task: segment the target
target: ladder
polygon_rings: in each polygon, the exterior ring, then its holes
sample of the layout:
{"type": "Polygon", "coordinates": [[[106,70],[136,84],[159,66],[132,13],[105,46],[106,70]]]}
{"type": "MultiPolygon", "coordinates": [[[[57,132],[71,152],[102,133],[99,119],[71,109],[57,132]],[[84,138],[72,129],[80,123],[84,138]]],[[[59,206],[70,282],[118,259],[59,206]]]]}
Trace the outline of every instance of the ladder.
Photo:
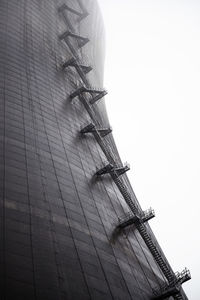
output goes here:
{"type": "Polygon", "coordinates": [[[71,25],[64,12],[66,11],[73,14],[78,17],[78,21],[81,21],[89,15],[82,3],[81,0],[77,0],[81,11],[78,11],[64,4],[57,10],[62,14],[70,30],[63,33],[60,37],[60,39],[65,41],[69,46],[73,54],[75,56],[63,63],[62,68],[64,70],[69,67],[74,67],[82,80],[84,84],[76,89],[70,96],[71,100],[78,97],[88,113],[93,123],[91,123],[81,129],[81,134],[86,134],[91,133],[102,150],[108,162],[105,166],[96,172],[97,177],[108,173],[111,177],[118,188],[125,201],[130,209],[131,213],[130,218],[126,219],[118,224],[119,227],[124,228],[134,223],[135,226],[161,270],[169,283],[157,291],[153,291],[155,295],[154,299],[164,299],[172,295],[176,299],[180,300],[183,299],[180,287],[182,283],[190,279],[191,277],[188,271],[184,273],[177,273],[175,274],[169,265],[159,246],[152,237],[145,223],[153,217],[154,217],[154,211],[143,212],[132,196],[123,180],[119,177],[129,170],[128,166],[119,167],[115,159],[115,156],[108,143],[104,138],[107,135],[113,131],[109,128],[104,128],[100,123],[92,106],[96,102],[101,99],[108,93],[103,89],[92,88],[85,75],[92,70],[92,67],[82,63],[72,45],[69,41],[69,37],[78,40],[78,48],[85,46],[89,41],[89,39],[73,33],[73,28],[71,25]],[[89,101],[88,99],[87,94],[91,95],[89,101]]]}

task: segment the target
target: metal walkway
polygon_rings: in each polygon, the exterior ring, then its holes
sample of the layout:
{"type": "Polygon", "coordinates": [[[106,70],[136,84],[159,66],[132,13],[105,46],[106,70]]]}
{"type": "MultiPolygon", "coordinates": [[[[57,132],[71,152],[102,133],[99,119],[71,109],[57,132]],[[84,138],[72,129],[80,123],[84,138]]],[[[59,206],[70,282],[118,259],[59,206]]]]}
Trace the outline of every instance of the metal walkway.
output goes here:
{"type": "Polygon", "coordinates": [[[144,224],[155,216],[154,211],[151,209],[145,212],[141,210],[125,184],[121,176],[130,169],[128,165],[122,166],[118,166],[110,146],[104,138],[107,135],[112,131],[110,128],[105,128],[99,121],[92,107],[92,105],[105,96],[107,92],[101,89],[91,87],[85,75],[92,70],[92,67],[81,62],[76,53],[76,50],[69,41],[69,38],[77,40],[78,48],[85,46],[90,40],[75,33],[73,33],[73,28],[66,16],[65,11],[73,14],[77,16],[79,21],[87,17],[88,13],[80,0],[78,2],[81,11],[78,11],[64,4],[57,10],[62,14],[70,30],[71,31],[67,31],[60,36],[60,39],[65,41],[69,46],[74,55],[75,56],[63,63],[62,69],[64,70],[69,67],[74,67],[82,80],[84,84],[76,89],[70,96],[71,100],[77,97],[80,100],[87,111],[92,121],[92,122],[80,130],[82,134],[92,134],[102,150],[108,162],[101,169],[96,172],[97,177],[105,174],[109,174],[115,183],[127,204],[130,210],[129,214],[120,218],[117,227],[122,228],[122,229],[133,224],[140,234],[152,255],[168,281],[168,284],[166,284],[158,290],[152,292],[156,295],[152,299],[157,300],[172,296],[176,299],[183,299],[181,292],[181,284],[190,279],[191,277],[187,269],[180,273],[174,273],[158,245],[157,245],[149,232],[148,227],[144,224]]]}

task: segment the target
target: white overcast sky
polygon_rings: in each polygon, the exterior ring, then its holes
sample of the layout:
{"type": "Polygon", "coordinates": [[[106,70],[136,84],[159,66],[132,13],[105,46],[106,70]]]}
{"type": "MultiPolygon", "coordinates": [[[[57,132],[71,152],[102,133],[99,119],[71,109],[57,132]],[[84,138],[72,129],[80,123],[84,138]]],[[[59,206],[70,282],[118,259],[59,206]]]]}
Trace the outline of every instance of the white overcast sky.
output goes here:
{"type": "Polygon", "coordinates": [[[106,44],[105,85],[108,90],[109,94],[106,98],[108,112],[114,135],[122,160],[130,163],[129,179],[143,208],[154,207],[157,216],[150,223],[166,255],[175,271],[180,271],[186,266],[191,270],[192,280],[184,284],[183,286],[190,300],[200,300],[200,292],[200,185],[199,181],[200,175],[200,73],[200,0],[98,0],[101,8],[106,30],[106,44]]]}

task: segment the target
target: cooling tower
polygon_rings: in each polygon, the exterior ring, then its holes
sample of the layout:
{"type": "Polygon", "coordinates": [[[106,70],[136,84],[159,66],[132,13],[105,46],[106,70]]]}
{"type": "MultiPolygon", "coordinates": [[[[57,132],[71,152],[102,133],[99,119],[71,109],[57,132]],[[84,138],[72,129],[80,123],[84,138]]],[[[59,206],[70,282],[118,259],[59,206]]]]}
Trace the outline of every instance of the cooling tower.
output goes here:
{"type": "Polygon", "coordinates": [[[129,169],[129,165],[123,165],[114,142],[105,107],[104,98],[107,93],[103,87],[104,41],[104,28],[97,3],[93,0],[0,0],[0,171],[0,265],[0,298],[6,300],[79,300],[94,299],[115,300],[187,299],[181,287],[182,283],[190,278],[189,272],[174,273],[162,251],[148,223],[154,215],[153,209],[143,211],[130,185],[126,173],[129,169]]]}

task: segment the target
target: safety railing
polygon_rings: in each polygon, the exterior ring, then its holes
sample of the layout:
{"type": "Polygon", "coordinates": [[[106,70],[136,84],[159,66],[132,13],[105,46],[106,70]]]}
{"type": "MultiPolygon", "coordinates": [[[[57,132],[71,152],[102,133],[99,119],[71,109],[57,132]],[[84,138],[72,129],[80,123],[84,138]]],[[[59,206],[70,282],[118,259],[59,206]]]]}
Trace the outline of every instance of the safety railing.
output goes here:
{"type": "MultiPolygon", "coordinates": [[[[135,200],[135,194],[133,198],[121,176],[130,169],[128,165],[120,166],[116,161],[116,154],[112,151],[112,147],[103,139],[107,134],[111,132],[109,128],[104,128],[97,118],[95,112],[92,108],[92,104],[104,97],[107,93],[107,91],[96,88],[92,88],[85,75],[92,70],[92,67],[85,64],[76,55],[63,63],[62,68],[64,70],[69,67],[74,67],[77,71],[84,84],[71,93],[70,98],[73,99],[76,97],[82,102],[93,122],[81,129],[81,134],[92,133],[103,152],[108,162],[100,169],[96,173],[97,176],[101,176],[105,174],[109,174],[115,183],[131,211],[124,219],[119,222],[120,226],[129,225],[133,220],[136,227],[158,265],[168,281],[168,285],[167,285],[158,291],[154,291],[154,294],[158,293],[155,297],[163,297],[165,294],[170,292],[169,289],[173,290],[175,299],[181,299],[181,293],[179,288],[182,283],[191,278],[188,270],[180,273],[174,273],[169,265],[160,248],[154,241],[144,223],[146,222],[155,216],[153,209],[143,212],[135,200]],[[87,94],[91,95],[89,101],[88,99],[87,94]]],[[[60,36],[61,41],[63,39],[68,43],[73,54],[76,51],[69,42],[69,38],[75,38],[78,42],[78,48],[85,46],[89,41],[89,39],[72,32],[72,26],[69,26],[71,31],[67,31],[60,36]]],[[[59,12],[64,14],[64,10],[77,16],[79,21],[88,16],[88,13],[82,4],[81,0],[77,0],[81,11],[78,11],[64,4],[59,8],[59,12]]]]}

